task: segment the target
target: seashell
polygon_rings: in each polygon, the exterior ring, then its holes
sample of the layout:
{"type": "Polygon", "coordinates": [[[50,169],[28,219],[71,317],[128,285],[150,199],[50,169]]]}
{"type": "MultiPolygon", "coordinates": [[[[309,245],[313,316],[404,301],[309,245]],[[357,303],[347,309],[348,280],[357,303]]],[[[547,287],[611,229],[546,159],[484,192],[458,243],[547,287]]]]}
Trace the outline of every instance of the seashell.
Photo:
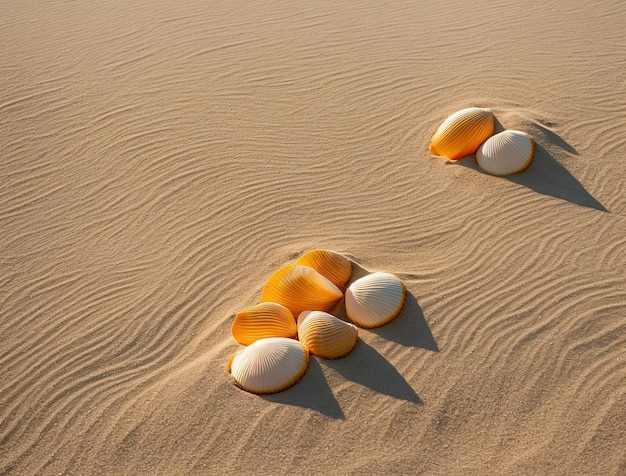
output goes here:
{"type": "Polygon", "coordinates": [[[435,155],[444,156],[452,160],[456,160],[475,153],[480,145],[493,135],[495,118],[491,110],[483,108],[472,107],[458,111],[447,118],[438,128],[431,140],[429,148],[429,152],[435,155]]]}
{"type": "Polygon", "coordinates": [[[394,275],[387,273],[377,272],[365,276],[353,282],[346,291],[345,298],[346,313],[349,319],[360,327],[369,328],[379,327],[391,321],[400,313],[406,299],[406,289],[403,283],[394,275]]]}
{"type": "Polygon", "coordinates": [[[302,344],[310,353],[325,359],[334,359],[342,357],[346,355],[352,351],[356,344],[358,339],[358,330],[356,326],[350,323],[343,321],[332,315],[326,312],[320,311],[303,311],[298,318],[298,338],[302,344]]]}
{"type": "Polygon", "coordinates": [[[297,334],[297,328],[295,320],[292,314],[287,308],[280,304],[272,302],[264,302],[249,309],[238,312],[232,325],[232,333],[235,339],[241,344],[248,345],[259,339],[271,337],[278,337],[295,338],[297,334]]]}
{"type": "Polygon", "coordinates": [[[267,394],[279,392],[292,386],[302,377],[308,368],[309,360],[309,353],[297,340],[281,337],[272,337],[258,340],[233,355],[228,365],[228,370],[232,375],[237,385],[247,391],[258,394],[267,394]]]}
{"type": "Polygon", "coordinates": [[[328,311],[343,295],[342,291],[329,280],[312,268],[306,266],[290,265],[280,269],[272,275],[264,287],[261,298],[261,302],[276,302],[288,308],[294,316],[298,316],[302,311],[311,309],[328,311]]]}
{"type": "Polygon", "coordinates": [[[315,249],[305,254],[296,261],[296,265],[308,266],[314,269],[332,282],[336,286],[340,289],[344,289],[352,275],[352,262],[347,258],[340,254],[330,250],[315,249]]]}
{"type": "Polygon", "coordinates": [[[533,159],[535,146],[534,141],[531,136],[523,132],[515,130],[505,130],[489,138],[485,143],[481,145],[476,154],[476,161],[479,167],[484,171],[492,175],[501,176],[511,175],[525,170],[531,163],[533,159]]]}

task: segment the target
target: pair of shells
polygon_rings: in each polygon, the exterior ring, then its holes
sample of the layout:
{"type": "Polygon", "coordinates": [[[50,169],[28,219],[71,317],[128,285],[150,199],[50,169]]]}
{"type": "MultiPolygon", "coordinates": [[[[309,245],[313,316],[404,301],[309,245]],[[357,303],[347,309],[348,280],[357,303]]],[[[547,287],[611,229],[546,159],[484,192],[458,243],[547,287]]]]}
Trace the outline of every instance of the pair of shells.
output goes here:
{"type": "Polygon", "coordinates": [[[247,347],[237,352],[229,361],[228,369],[239,386],[245,390],[255,393],[264,394],[279,392],[297,383],[307,370],[310,353],[326,359],[336,359],[344,356],[353,350],[358,340],[358,330],[353,324],[345,322],[328,313],[321,311],[304,311],[299,315],[297,325],[289,310],[277,303],[262,303],[251,310],[239,313],[238,317],[243,314],[246,320],[255,313],[262,317],[256,322],[249,322],[247,328],[248,332],[242,332],[242,328],[247,326],[240,320],[238,326],[233,325],[233,333],[240,342],[248,342],[251,333],[262,334],[276,331],[295,334],[291,336],[282,336],[264,337],[254,341],[247,347]],[[276,311],[276,319],[270,323],[270,310],[276,311]],[[282,318],[288,314],[291,323],[282,318]],[[240,340],[241,334],[245,335],[245,339],[240,340]],[[299,340],[293,338],[297,332],[299,340]]]}
{"type": "Polygon", "coordinates": [[[234,354],[227,368],[239,386],[248,391],[261,394],[279,392],[296,383],[304,374],[308,366],[309,352],[324,358],[339,358],[350,352],[358,341],[358,332],[355,326],[322,311],[309,311],[308,309],[329,309],[344,296],[342,291],[352,275],[352,261],[331,250],[314,250],[305,254],[293,265],[283,267],[271,276],[263,290],[260,304],[250,309],[238,312],[231,330],[237,342],[249,346],[234,354]],[[293,316],[299,316],[298,323],[293,316]]]}
{"type": "Polygon", "coordinates": [[[473,107],[460,110],[448,117],[438,128],[431,140],[429,151],[433,154],[447,157],[452,160],[458,160],[466,156],[476,154],[476,161],[480,168],[489,174],[501,176],[511,175],[525,170],[531,164],[534,154],[534,140],[526,133],[514,130],[506,130],[494,135],[495,117],[490,109],[473,107]]]}
{"type": "Polygon", "coordinates": [[[354,325],[341,320],[324,311],[303,311],[299,316],[297,322],[289,310],[278,303],[265,302],[250,309],[237,313],[232,328],[233,335],[238,342],[244,345],[250,345],[260,340],[272,337],[281,337],[295,339],[299,339],[303,346],[313,354],[326,359],[334,359],[342,357],[351,351],[356,343],[358,332],[354,325]]]}

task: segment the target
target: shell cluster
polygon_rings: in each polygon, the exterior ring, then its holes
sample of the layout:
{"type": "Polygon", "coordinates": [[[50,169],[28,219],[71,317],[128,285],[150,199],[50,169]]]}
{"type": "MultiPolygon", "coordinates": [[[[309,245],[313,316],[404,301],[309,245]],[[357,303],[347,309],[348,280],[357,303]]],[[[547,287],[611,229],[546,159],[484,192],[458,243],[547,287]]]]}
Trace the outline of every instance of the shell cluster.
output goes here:
{"type": "Polygon", "coordinates": [[[251,308],[237,312],[232,327],[232,335],[238,343],[246,346],[235,353],[228,363],[228,368],[237,386],[252,393],[263,394],[280,392],[295,384],[307,371],[310,354],[326,359],[335,359],[343,357],[352,351],[358,342],[358,327],[367,328],[379,327],[393,320],[402,310],[406,297],[406,287],[397,276],[388,273],[376,272],[355,280],[348,286],[352,276],[352,262],[344,256],[331,250],[314,250],[305,254],[293,264],[281,268],[272,275],[264,286],[259,304],[251,308]],[[346,315],[351,322],[346,322],[330,313],[342,299],[345,299],[346,315]]]}
{"type": "Polygon", "coordinates": [[[525,132],[514,130],[505,130],[494,135],[495,118],[491,109],[471,107],[456,112],[449,116],[438,128],[432,138],[429,148],[429,152],[435,155],[444,156],[455,161],[467,156],[475,154],[476,161],[479,167],[488,174],[499,176],[506,176],[521,172],[527,168],[533,160],[535,147],[533,138],[525,132]]]}

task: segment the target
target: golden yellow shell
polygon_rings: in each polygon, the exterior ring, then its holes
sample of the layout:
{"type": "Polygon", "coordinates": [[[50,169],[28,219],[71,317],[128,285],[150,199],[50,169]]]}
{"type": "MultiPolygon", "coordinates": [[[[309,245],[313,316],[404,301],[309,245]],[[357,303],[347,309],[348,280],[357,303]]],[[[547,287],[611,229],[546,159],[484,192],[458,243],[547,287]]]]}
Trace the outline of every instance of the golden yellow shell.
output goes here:
{"type": "Polygon", "coordinates": [[[228,370],[232,375],[237,385],[247,391],[259,394],[267,394],[279,392],[292,386],[302,377],[308,368],[309,360],[309,353],[298,340],[280,337],[273,337],[258,340],[234,354],[228,364],[228,370]]]}
{"type": "Polygon", "coordinates": [[[477,150],[494,132],[495,117],[490,109],[473,107],[458,111],[447,118],[438,128],[431,140],[429,152],[435,155],[444,156],[452,160],[457,160],[469,155],[475,154],[477,150]]]}
{"type": "Polygon", "coordinates": [[[365,276],[353,282],[346,291],[345,299],[346,311],[349,319],[357,325],[364,328],[372,328],[381,326],[391,321],[402,311],[406,298],[406,289],[401,280],[394,275],[387,273],[377,272],[365,276]]]}
{"type": "Polygon", "coordinates": [[[314,269],[332,282],[336,286],[340,289],[344,289],[352,275],[352,263],[349,259],[338,253],[331,250],[316,249],[308,252],[296,261],[296,265],[308,266],[314,269]]]}
{"type": "Polygon", "coordinates": [[[261,302],[275,302],[281,304],[290,310],[293,316],[298,316],[303,310],[329,310],[343,295],[342,291],[329,280],[314,269],[306,266],[290,265],[277,270],[270,278],[262,291],[261,302]]]}
{"type": "Polygon", "coordinates": [[[352,351],[356,344],[358,339],[358,330],[355,325],[341,320],[330,314],[322,311],[303,311],[298,318],[298,338],[302,344],[310,353],[325,359],[334,359],[342,357],[346,355],[352,351]]]}
{"type": "Polygon", "coordinates": [[[240,343],[244,345],[248,345],[261,338],[278,337],[295,338],[297,334],[297,329],[296,322],[291,312],[287,308],[280,304],[272,302],[264,302],[249,309],[238,312],[232,325],[232,333],[235,339],[240,343]]]}

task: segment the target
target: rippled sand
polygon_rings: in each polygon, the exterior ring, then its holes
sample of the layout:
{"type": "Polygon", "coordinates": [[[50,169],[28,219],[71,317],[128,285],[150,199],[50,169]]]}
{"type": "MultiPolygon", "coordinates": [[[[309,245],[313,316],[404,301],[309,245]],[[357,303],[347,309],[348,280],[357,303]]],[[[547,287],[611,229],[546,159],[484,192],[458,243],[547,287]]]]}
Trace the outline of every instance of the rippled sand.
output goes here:
{"type": "Polygon", "coordinates": [[[626,474],[626,169],[626,5],[620,0],[593,2],[554,1],[332,2],[155,0],[130,2],[0,0],[0,285],[0,474],[519,474],[626,474]],[[226,371],[226,361],[238,347],[229,330],[235,313],[258,302],[264,282],[276,270],[312,248],[331,248],[349,256],[363,273],[380,270],[398,274],[410,291],[403,313],[384,328],[360,332],[361,341],[350,355],[335,362],[314,358],[304,379],[284,393],[261,397],[237,389],[226,371]],[[429,140],[439,123],[455,110],[470,106],[491,107],[501,127],[525,130],[537,140],[536,160],[526,172],[506,179],[483,175],[470,157],[454,163],[427,153],[429,140]]]}

